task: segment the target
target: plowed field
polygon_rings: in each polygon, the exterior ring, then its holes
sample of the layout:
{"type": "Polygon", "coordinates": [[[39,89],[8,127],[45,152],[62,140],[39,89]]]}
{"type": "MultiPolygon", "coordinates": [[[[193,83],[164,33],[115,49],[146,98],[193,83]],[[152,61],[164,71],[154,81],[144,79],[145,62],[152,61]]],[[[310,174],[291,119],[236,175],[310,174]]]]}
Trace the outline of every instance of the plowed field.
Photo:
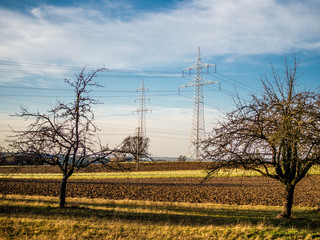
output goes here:
{"type": "MultiPolygon", "coordinates": [[[[284,190],[282,185],[276,181],[265,177],[214,177],[204,183],[200,184],[202,179],[196,178],[163,178],[141,179],[132,179],[130,178],[122,179],[82,180],[77,180],[69,179],[67,187],[67,197],[73,197],[103,198],[110,199],[122,199],[143,200],[177,202],[207,202],[225,204],[234,204],[275,205],[282,205],[284,194],[284,190]]],[[[0,179],[0,194],[15,194],[34,195],[59,196],[59,180],[42,180],[20,179],[0,179]]],[[[297,185],[294,202],[294,205],[315,207],[319,205],[320,201],[320,176],[309,176],[303,180],[297,185]]],[[[156,169],[164,170],[199,169],[199,165],[194,165],[185,163],[178,167],[178,163],[166,166],[167,162],[156,169]]],[[[30,169],[38,169],[31,172],[48,172],[49,168],[42,166],[42,168],[21,168],[23,172],[30,172],[30,169]]],[[[142,170],[148,168],[148,172],[157,165],[145,164],[149,167],[142,166],[142,170]]],[[[201,169],[205,169],[203,165],[201,169]]]]}

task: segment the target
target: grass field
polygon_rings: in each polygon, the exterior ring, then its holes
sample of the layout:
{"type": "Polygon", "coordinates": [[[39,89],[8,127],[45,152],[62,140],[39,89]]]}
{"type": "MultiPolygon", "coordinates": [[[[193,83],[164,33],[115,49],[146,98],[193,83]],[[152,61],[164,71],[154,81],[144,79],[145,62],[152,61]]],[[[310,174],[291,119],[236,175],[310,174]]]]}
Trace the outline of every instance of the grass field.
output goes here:
{"type": "Polygon", "coordinates": [[[141,201],[71,198],[67,200],[69,206],[65,209],[58,209],[57,198],[49,197],[10,195],[3,195],[0,199],[0,239],[320,239],[320,214],[312,208],[304,207],[294,208],[296,219],[281,220],[274,217],[281,211],[281,207],[261,206],[244,206],[190,203],[176,203],[141,201]]]}

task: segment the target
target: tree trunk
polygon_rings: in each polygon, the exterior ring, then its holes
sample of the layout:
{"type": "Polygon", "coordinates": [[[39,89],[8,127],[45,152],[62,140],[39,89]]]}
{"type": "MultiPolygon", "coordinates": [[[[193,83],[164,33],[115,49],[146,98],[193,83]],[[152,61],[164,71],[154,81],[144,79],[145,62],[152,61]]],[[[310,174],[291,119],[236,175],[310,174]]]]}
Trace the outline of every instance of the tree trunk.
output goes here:
{"type": "Polygon", "coordinates": [[[136,170],[139,170],[140,168],[140,155],[138,152],[135,156],[136,164],[136,170]]]}
{"type": "Polygon", "coordinates": [[[139,170],[140,168],[139,157],[136,162],[136,170],[139,170]]]}
{"type": "Polygon", "coordinates": [[[286,195],[285,202],[283,208],[283,212],[277,217],[282,218],[289,218],[291,217],[293,201],[295,186],[296,185],[288,185],[290,186],[286,186],[286,195]]]}
{"type": "Polygon", "coordinates": [[[64,208],[65,206],[66,190],[67,181],[68,177],[66,176],[64,176],[61,183],[60,189],[60,193],[59,200],[60,200],[59,204],[60,208],[64,208]]]}

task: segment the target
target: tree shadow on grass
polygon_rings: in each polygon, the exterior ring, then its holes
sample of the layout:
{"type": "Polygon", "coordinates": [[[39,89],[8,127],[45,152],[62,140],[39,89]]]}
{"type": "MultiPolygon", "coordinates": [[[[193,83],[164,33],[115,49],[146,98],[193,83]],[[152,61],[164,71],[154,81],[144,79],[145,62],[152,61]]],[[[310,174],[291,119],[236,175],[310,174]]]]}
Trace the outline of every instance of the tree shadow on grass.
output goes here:
{"type": "Polygon", "coordinates": [[[296,218],[285,220],[275,218],[280,213],[274,210],[226,209],[221,207],[195,208],[173,205],[145,205],[132,203],[109,203],[105,204],[85,203],[81,203],[81,205],[75,205],[62,209],[50,206],[30,206],[0,205],[0,216],[11,216],[28,217],[48,219],[66,218],[79,219],[106,219],[106,221],[111,219],[128,221],[143,222],[150,222],[160,224],[166,224],[192,226],[207,226],[212,225],[216,226],[237,225],[237,224],[252,225],[264,224],[270,226],[301,229],[320,230],[320,213],[309,211],[300,211],[296,213],[296,218]],[[106,209],[95,209],[95,207],[102,207],[106,209]]]}
{"type": "Polygon", "coordinates": [[[51,199],[43,199],[43,195],[42,197],[38,199],[32,198],[6,198],[8,197],[4,194],[0,195],[0,200],[7,200],[11,202],[12,203],[16,202],[17,203],[21,202],[34,204],[36,203],[40,203],[47,204],[56,205],[58,200],[58,196],[54,201],[51,196],[51,199]]]}

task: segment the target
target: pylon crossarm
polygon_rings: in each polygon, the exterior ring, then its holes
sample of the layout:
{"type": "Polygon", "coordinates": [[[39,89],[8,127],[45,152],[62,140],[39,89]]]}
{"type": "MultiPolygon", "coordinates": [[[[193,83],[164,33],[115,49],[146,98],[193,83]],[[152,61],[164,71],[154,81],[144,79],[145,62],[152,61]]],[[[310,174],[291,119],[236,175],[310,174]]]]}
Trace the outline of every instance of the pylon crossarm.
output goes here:
{"type": "Polygon", "coordinates": [[[201,84],[202,85],[206,85],[219,84],[220,82],[211,81],[207,81],[201,84]]]}
{"type": "Polygon", "coordinates": [[[195,84],[197,83],[193,81],[190,82],[185,84],[179,87],[179,89],[182,88],[186,87],[190,87],[197,86],[195,84]]]}

